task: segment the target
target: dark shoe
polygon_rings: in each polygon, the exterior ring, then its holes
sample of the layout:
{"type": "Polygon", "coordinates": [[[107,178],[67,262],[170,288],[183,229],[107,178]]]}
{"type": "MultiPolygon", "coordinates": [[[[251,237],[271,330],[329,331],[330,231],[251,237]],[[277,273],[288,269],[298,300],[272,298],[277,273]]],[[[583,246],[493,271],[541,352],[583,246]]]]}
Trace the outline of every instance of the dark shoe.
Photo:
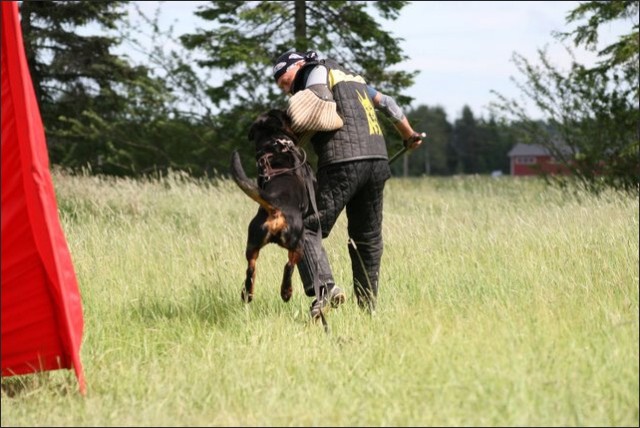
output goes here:
{"type": "Polygon", "coordinates": [[[346,295],[342,289],[336,285],[335,286],[334,284],[329,293],[330,298],[329,300],[332,308],[336,308],[346,302],[346,295]]]}
{"type": "Polygon", "coordinates": [[[339,287],[335,285],[329,285],[330,289],[328,293],[329,296],[328,300],[325,293],[324,297],[325,296],[322,300],[314,299],[311,305],[310,309],[310,313],[311,319],[315,321],[321,318],[321,313],[325,313],[331,308],[336,308],[341,304],[345,303],[346,299],[346,295],[343,290],[339,287]]]}
{"type": "Polygon", "coordinates": [[[316,321],[320,319],[322,317],[322,313],[327,310],[326,309],[326,305],[323,305],[318,299],[314,299],[311,305],[310,310],[310,316],[312,321],[316,321]]]}

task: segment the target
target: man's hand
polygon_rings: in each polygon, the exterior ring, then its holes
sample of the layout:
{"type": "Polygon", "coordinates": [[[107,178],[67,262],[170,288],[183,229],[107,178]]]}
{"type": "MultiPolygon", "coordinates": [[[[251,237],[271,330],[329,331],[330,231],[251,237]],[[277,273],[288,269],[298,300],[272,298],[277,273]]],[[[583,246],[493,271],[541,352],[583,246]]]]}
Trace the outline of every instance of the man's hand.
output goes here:
{"type": "Polygon", "coordinates": [[[403,139],[403,143],[404,147],[410,150],[414,150],[422,144],[422,138],[426,138],[426,133],[423,132],[421,133],[414,132],[410,137],[404,140],[403,139]]]}

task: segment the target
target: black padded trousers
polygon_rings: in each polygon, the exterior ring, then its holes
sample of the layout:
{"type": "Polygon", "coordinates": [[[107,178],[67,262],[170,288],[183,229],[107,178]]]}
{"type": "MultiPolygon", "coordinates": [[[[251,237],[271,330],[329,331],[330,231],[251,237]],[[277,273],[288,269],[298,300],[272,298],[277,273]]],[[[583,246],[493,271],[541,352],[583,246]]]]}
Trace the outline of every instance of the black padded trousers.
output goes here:
{"type": "Polygon", "coordinates": [[[330,265],[321,239],[328,236],[342,211],[346,208],[346,212],[350,242],[349,247],[353,278],[354,293],[360,306],[374,309],[378,292],[378,278],[383,250],[382,229],[383,195],[385,183],[391,176],[387,159],[353,161],[328,165],[317,171],[317,189],[316,196],[322,236],[318,232],[318,224],[312,211],[305,217],[305,247],[303,259],[298,266],[305,292],[309,296],[315,295],[313,283],[314,274],[317,274],[321,286],[335,283],[330,265]]]}

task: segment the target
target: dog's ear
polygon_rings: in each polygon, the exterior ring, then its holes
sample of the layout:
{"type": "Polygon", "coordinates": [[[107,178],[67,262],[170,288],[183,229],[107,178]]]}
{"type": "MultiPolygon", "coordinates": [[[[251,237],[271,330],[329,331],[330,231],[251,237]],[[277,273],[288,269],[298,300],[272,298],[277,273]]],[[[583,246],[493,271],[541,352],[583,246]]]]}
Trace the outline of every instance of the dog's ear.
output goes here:
{"type": "Polygon", "coordinates": [[[296,136],[296,133],[293,131],[292,126],[292,122],[291,118],[287,113],[286,111],[280,110],[279,112],[282,124],[282,129],[284,133],[292,137],[296,136]]]}
{"type": "Polygon", "coordinates": [[[282,127],[288,129],[291,127],[292,122],[290,117],[285,110],[278,110],[278,114],[282,123],[282,127]]]}
{"type": "Polygon", "coordinates": [[[258,130],[265,127],[267,122],[269,119],[269,115],[262,113],[256,119],[251,125],[249,130],[248,137],[249,141],[254,141],[257,137],[258,130]]]}
{"type": "Polygon", "coordinates": [[[291,119],[286,112],[285,110],[273,109],[265,113],[260,114],[256,120],[254,121],[249,130],[248,137],[250,141],[255,141],[255,139],[260,137],[260,131],[272,133],[283,132],[288,135],[295,136],[295,134],[291,128],[291,119]]]}
{"type": "Polygon", "coordinates": [[[264,114],[264,120],[260,123],[262,127],[266,130],[271,134],[281,131],[283,127],[283,121],[281,116],[278,110],[271,110],[264,114]]]}
{"type": "Polygon", "coordinates": [[[269,126],[274,131],[278,131],[282,129],[285,125],[285,121],[287,120],[285,111],[277,109],[270,109],[266,114],[268,118],[266,126],[269,126]]]}

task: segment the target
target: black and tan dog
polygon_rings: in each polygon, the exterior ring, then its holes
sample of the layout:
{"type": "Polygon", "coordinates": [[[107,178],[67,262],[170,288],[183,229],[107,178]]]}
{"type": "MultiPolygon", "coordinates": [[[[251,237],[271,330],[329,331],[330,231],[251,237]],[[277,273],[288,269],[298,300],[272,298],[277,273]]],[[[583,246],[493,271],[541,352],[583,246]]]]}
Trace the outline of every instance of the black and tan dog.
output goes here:
{"type": "Polygon", "coordinates": [[[245,253],[248,264],[244,286],[241,294],[243,301],[249,303],[253,299],[257,258],[261,249],[269,243],[274,243],[288,250],[288,261],[285,266],[281,286],[281,298],[286,302],[292,297],[292,274],[296,265],[303,257],[304,231],[303,216],[312,205],[312,171],[302,150],[296,146],[297,139],[291,128],[291,121],[286,112],[274,109],[260,115],[252,124],[248,137],[255,145],[258,174],[257,184],[245,175],[238,152],[233,152],[231,162],[231,171],[233,179],[244,192],[259,204],[258,211],[249,224],[247,244],[245,253]]]}

